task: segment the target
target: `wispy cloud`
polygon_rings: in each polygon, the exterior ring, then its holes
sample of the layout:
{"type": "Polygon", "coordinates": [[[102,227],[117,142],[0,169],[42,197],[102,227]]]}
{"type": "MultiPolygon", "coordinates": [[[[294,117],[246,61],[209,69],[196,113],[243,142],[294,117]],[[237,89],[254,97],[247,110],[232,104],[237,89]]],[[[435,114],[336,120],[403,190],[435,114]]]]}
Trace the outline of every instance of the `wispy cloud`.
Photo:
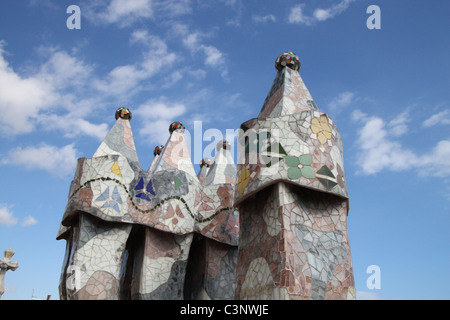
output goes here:
{"type": "Polygon", "coordinates": [[[204,64],[209,67],[217,70],[221,70],[221,76],[226,77],[228,73],[228,69],[226,63],[226,56],[221,50],[214,46],[209,44],[205,44],[205,39],[209,38],[213,35],[210,33],[205,33],[198,31],[191,31],[187,25],[181,24],[175,24],[172,28],[173,32],[177,37],[181,38],[184,46],[190,51],[192,55],[203,55],[204,64]]]}
{"type": "Polygon", "coordinates": [[[318,21],[324,21],[334,17],[340,14],[346,10],[351,2],[353,2],[356,0],[341,0],[341,1],[334,5],[328,8],[323,9],[321,8],[316,9],[313,14],[315,19],[318,21]]]}
{"type": "Polygon", "coordinates": [[[410,116],[410,112],[408,108],[407,110],[403,112],[387,123],[387,127],[391,135],[395,136],[393,137],[398,137],[403,135],[407,133],[408,129],[408,125],[407,124],[411,121],[410,116]]]}
{"type": "Polygon", "coordinates": [[[154,2],[155,8],[158,14],[163,16],[172,17],[176,17],[190,14],[193,12],[192,7],[192,0],[160,0],[154,2]]]}
{"type": "Polygon", "coordinates": [[[297,5],[292,8],[288,17],[288,22],[295,24],[303,24],[309,26],[313,25],[318,22],[325,21],[334,17],[344,12],[348,7],[350,3],[357,0],[341,0],[332,6],[327,8],[317,8],[313,11],[312,15],[308,15],[304,14],[305,4],[302,3],[297,5]]]}
{"type": "Polygon", "coordinates": [[[343,110],[345,108],[351,105],[355,100],[355,94],[352,92],[346,91],[341,93],[337,96],[332,99],[328,104],[328,108],[333,112],[339,112],[343,110]]]}
{"type": "Polygon", "coordinates": [[[261,23],[276,22],[276,18],[274,15],[270,14],[266,15],[254,15],[252,16],[252,20],[257,23],[261,23]]]}
{"type": "Polygon", "coordinates": [[[144,45],[141,58],[133,64],[126,64],[115,67],[110,71],[104,77],[98,78],[93,81],[93,87],[98,90],[104,95],[108,95],[123,98],[125,96],[129,97],[137,93],[147,87],[141,85],[143,81],[147,80],[158,74],[163,68],[170,69],[177,57],[175,53],[170,51],[165,41],[158,36],[151,34],[146,30],[135,30],[130,37],[130,43],[144,45]]]}
{"type": "Polygon", "coordinates": [[[233,10],[233,14],[231,16],[234,18],[228,18],[226,21],[227,26],[236,27],[240,27],[241,25],[241,20],[243,16],[245,8],[244,4],[242,0],[221,0],[224,4],[233,10]]]}
{"type": "Polygon", "coordinates": [[[444,125],[450,124],[450,110],[448,109],[435,114],[434,114],[424,121],[423,121],[422,125],[424,128],[428,128],[434,126],[443,124],[444,125]]]}

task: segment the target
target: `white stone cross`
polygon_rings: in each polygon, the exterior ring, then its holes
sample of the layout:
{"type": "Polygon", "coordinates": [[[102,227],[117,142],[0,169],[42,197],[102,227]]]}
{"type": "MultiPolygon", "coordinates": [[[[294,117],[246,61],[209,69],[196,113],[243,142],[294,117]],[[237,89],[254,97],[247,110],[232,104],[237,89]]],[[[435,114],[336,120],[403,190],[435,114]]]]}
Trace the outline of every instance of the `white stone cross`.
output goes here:
{"type": "Polygon", "coordinates": [[[0,260],[0,299],[5,291],[4,284],[4,278],[7,271],[10,270],[15,271],[19,266],[18,262],[16,261],[11,261],[10,258],[16,253],[11,249],[9,249],[4,251],[4,258],[0,260]]]}

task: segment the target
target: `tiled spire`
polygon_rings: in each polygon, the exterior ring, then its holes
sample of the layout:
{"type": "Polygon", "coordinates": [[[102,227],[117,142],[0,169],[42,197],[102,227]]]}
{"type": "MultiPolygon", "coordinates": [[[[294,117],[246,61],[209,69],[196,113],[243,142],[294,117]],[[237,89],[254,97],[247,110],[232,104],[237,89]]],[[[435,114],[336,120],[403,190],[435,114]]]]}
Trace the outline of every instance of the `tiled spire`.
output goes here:
{"type": "Polygon", "coordinates": [[[213,163],[209,170],[207,175],[203,182],[204,185],[217,184],[223,184],[225,183],[234,184],[236,180],[236,175],[237,169],[233,159],[230,153],[230,144],[226,141],[220,141],[216,147],[216,155],[213,163]]]}
{"type": "Polygon", "coordinates": [[[113,155],[122,155],[130,161],[138,165],[139,165],[138,156],[136,150],[132,131],[130,123],[131,117],[131,113],[129,109],[125,108],[119,108],[116,112],[116,121],[111,129],[93,156],[93,157],[97,157],[113,155]]]}
{"type": "Polygon", "coordinates": [[[265,100],[259,115],[258,118],[270,118],[283,116],[301,112],[307,110],[318,110],[318,109],[310,93],[302,79],[299,73],[300,63],[294,53],[283,53],[278,57],[276,62],[277,74],[270,91],[265,100]],[[298,62],[292,63],[282,63],[285,56],[295,60],[296,58],[298,62]]]}
{"type": "Polygon", "coordinates": [[[185,126],[180,122],[173,122],[169,128],[170,136],[154,167],[153,172],[154,173],[167,170],[176,169],[186,172],[197,180],[197,176],[194,169],[186,139],[184,135],[185,126]]]}

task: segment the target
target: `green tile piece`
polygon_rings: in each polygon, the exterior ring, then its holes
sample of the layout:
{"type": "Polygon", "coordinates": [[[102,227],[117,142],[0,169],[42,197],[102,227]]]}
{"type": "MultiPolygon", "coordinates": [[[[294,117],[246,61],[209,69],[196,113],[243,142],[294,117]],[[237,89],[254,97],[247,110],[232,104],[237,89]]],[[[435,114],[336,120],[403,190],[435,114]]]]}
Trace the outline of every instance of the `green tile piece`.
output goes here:
{"type": "Polygon", "coordinates": [[[316,177],[315,174],[314,169],[312,167],[308,166],[304,166],[301,170],[301,173],[305,178],[312,179],[316,177]]]}
{"type": "Polygon", "coordinates": [[[287,154],[283,147],[280,143],[273,143],[272,145],[267,148],[266,152],[276,152],[280,154],[287,155],[287,154]]]}
{"type": "Polygon", "coordinates": [[[289,168],[288,171],[288,177],[293,180],[299,179],[300,178],[302,174],[300,169],[297,167],[293,167],[295,168],[289,168]]]}
{"type": "Polygon", "coordinates": [[[285,158],[285,162],[287,166],[292,167],[297,167],[297,166],[300,162],[299,163],[299,158],[294,156],[286,156],[285,158]]]}
{"type": "Polygon", "coordinates": [[[337,183],[330,180],[329,180],[322,178],[318,178],[318,179],[327,190],[331,190],[333,187],[337,185],[337,183]]]}
{"type": "Polygon", "coordinates": [[[309,154],[304,154],[302,155],[298,158],[300,163],[305,166],[307,166],[311,165],[312,161],[312,156],[309,154]]]}
{"type": "Polygon", "coordinates": [[[182,183],[180,179],[177,177],[174,178],[175,186],[175,190],[177,190],[181,187],[182,183]]]}
{"type": "Polygon", "coordinates": [[[331,170],[325,165],[321,167],[317,172],[319,174],[328,176],[332,178],[336,178],[335,177],[331,170]]]}
{"type": "Polygon", "coordinates": [[[282,158],[277,157],[265,156],[263,155],[259,157],[261,157],[262,161],[266,166],[266,167],[270,167],[275,164],[279,162],[282,158]]]}

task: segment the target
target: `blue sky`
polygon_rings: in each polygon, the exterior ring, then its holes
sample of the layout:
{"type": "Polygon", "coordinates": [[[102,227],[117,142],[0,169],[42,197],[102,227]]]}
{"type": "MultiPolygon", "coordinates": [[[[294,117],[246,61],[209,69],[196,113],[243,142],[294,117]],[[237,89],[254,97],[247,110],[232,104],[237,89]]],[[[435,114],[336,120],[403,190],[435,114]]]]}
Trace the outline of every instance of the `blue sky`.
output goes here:
{"type": "MultiPolygon", "coordinates": [[[[48,293],[58,299],[58,283],[66,243],[55,239],[78,157],[91,157],[114,122],[114,112],[119,107],[128,106],[134,114],[131,123],[142,168],[148,168],[152,159],[154,146],[166,143],[169,123],[182,120],[190,134],[194,132],[194,121],[201,121],[204,149],[216,140],[208,134],[238,129],[241,123],[258,115],[276,73],[273,61],[284,51],[296,52],[302,64],[300,73],[321,111],[328,113],[337,124],[344,142],[346,176],[350,198],[348,226],[358,298],[366,299],[449,299],[450,241],[450,81],[449,1],[285,0],[276,1],[236,0],[199,1],[191,0],[116,0],[100,1],[2,0],[0,4],[0,172],[0,251],[12,248],[21,267],[6,274],[6,290],[3,299],[45,298],[48,293]],[[68,29],[66,8],[75,4],[81,8],[81,29],[68,29]],[[371,15],[365,12],[370,5],[378,5],[381,12],[381,29],[367,29],[366,22],[371,15]],[[366,284],[370,265],[379,266],[381,289],[370,289],[366,284]]],[[[191,149],[192,158],[201,157],[191,149]]]]}

